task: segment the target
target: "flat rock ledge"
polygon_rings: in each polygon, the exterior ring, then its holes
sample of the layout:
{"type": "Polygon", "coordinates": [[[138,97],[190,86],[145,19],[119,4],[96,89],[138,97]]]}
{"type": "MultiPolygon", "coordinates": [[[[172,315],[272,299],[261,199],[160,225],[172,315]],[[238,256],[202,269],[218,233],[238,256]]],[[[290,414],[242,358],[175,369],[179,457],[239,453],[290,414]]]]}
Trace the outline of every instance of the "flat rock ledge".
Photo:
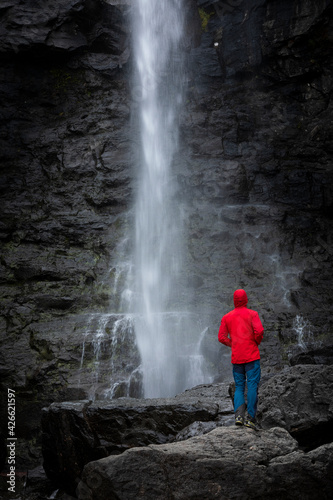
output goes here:
{"type": "Polygon", "coordinates": [[[283,428],[255,431],[246,428],[220,427],[203,436],[192,437],[186,441],[131,449],[119,456],[110,456],[86,465],[76,492],[79,500],[129,500],[133,499],[159,500],[246,499],[267,500],[295,499],[304,500],[318,498],[326,499],[331,498],[333,483],[333,444],[324,445],[308,453],[299,450],[297,441],[283,428]]]}
{"type": "Polygon", "coordinates": [[[234,423],[232,402],[228,394],[229,383],[203,385],[187,391],[173,398],[159,399],[145,399],[121,398],[110,401],[85,401],[54,403],[42,411],[42,447],[44,461],[43,465],[47,475],[56,484],[73,493],[76,488],[84,466],[89,462],[113,455],[118,455],[131,448],[186,439],[192,435],[206,433],[218,426],[234,423]]]}

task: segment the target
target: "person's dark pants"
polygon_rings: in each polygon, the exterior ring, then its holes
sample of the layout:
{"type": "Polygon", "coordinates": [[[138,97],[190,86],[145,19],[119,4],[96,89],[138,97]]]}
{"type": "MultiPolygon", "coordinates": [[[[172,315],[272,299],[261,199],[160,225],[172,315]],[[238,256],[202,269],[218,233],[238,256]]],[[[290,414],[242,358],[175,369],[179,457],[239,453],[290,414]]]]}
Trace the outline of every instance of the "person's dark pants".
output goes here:
{"type": "Polygon", "coordinates": [[[245,384],[247,381],[247,413],[254,419],[257,411],[258,393],[258,387],[260,380],[261,371],[260,364],[260,360],[256,360],[248,363],[238,364],[233,364],[233,373],[235,384],[234,406],[235,414],[244,416],[245,410],[245,397],[244,399],[245,384]]]}

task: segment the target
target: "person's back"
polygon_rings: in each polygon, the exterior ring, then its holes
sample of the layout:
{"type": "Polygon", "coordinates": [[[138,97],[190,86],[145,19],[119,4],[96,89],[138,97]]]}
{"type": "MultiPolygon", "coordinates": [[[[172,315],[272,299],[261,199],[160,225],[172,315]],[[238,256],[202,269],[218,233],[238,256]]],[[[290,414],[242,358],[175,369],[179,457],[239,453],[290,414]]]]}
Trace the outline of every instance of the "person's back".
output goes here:
{"type": "Polygon", "coordinates": [[[223,316],[218,336],[218,341],[232,348],[232,355],[231,359],[233,366],[233,372],[236,388],[235,392],[234,405],[236,417],[236,424],[241,426],[244,422],[245,408],[244,390],[246,377],[248,385],[248,417],[244,423],[250,427],[254,427],[255,416],[257,403],[258,386],[260,379],[260,354],[258,346],[262,340],[264,330],[257,312],[247,308],[248,299],[245,290],[240,289],[235,291],[234,296],[234,301],[235,309],[223,316]]]}

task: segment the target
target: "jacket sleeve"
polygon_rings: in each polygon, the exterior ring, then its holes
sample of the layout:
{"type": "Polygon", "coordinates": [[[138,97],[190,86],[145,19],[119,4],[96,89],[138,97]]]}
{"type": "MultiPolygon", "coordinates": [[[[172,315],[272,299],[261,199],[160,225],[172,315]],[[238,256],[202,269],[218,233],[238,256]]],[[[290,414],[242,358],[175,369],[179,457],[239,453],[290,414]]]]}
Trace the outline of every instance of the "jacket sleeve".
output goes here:
{"type": "Polygon", "coordinates": [[[218,335],[218,340],[223,344],[229,347],[231,347],[232,344],[230,339],[228,336],[228,329],[226,323],[225,317],[223,317],[221,323],[218,335]]]}
{"type": "Polygon", "coordinates": [[[263,339],[264,329],[258,314],[256,311],[252,318],[252,323],[254,334],[256,344],[259,345],[263,339]]]}

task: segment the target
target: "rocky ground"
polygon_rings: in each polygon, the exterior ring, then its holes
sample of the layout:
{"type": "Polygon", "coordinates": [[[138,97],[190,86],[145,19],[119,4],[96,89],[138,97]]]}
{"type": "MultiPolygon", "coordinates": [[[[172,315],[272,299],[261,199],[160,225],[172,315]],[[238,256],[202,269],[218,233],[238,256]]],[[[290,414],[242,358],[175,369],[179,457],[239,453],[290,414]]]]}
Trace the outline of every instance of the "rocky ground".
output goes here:
{"type": "Polygon", "coordinates": [[[217,428],[203,437],[195,437],[185,442],[159,446],[153,445],[143,449],[133,449],[117,458],[111,457],[87,465],[81,482],[78,487],[79,498],[84,499],[88,493],[92,499],[134,499],[138,498],[175,499],[254,498],[263,499],[269,497],[275,499],[311,499],[316,497],[319,487],[322,498],[330,498],[332,487],[331,473],[333,450],[333,444],[325,445],[307,454],[298,451],[297,443],[284,429],[278,428],[258,432],[233,428],[217,428]]]}
{"type": "MultiPolygon", "coordinates": [[[[50,480],[49,490],[58,488],[61,499],[64,494],[74,498],[103,500],[140,498],[147,499],[185,499],[242,498],[307,499],[316,498],[319,490],[322,498],[329,499],[332,491],[333,441],[332,425],[333,417],[333,365],[297,365],[286,369],[261,384],[258,414],[258,430],[235,427],[229,384],[202,385],[168,400],[135,400],[126,398],[107,403],[72,402],[52,404],[42,415],[44,468],[50,480]]],[[[28,492],[33,488],[28,477],[28,492]]]]}
{"type": "MultiPolygon", "coordinates": [[[[178,498],[183,499],[243,498],[306,499],[316,498],[319,490],[323,499],[329,499],[332,491],[333,444],[333,369],[330,356],[320,358],[325,364],[316,364],[316,356],[308,350],[306,363],[287,367],[277,374],[263,379],[260,388],[256,430],[235,427],[232,402],[233,386],[227,383],[201,385],[169,399],[145,399],[123,398],[107,402],[78,401],[55,403],[43,410],[42,424],[43,438],[43,464],[33,469],[16,474],[16,500],[44,500],[54,498],[61,500],[88,499],[102,500],[139,498],[169,500],[178,498]]],[[[13,499],[13,495],[5,491],[6,476],[2,473],[1,484],[4,499],[13,499]]]]}

